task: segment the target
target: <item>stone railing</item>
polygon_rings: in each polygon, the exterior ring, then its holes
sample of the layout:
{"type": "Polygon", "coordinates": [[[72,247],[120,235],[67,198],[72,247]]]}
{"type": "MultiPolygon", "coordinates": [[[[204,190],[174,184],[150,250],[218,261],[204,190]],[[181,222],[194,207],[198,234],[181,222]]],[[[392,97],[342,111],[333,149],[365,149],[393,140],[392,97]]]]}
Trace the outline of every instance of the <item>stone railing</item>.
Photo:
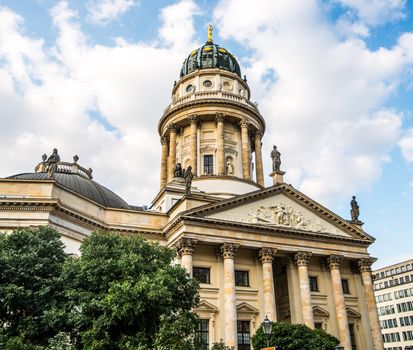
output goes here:
{"type": "MultiPolygon", "coordinates": [[[[56,172],[59,173],[75,174],[88,179],[92,179],[93,178],[92,174],[92,170],[91,168],[87,169],[83,167],[76,163],[63,162],[59,162],[58,164],[57,162],[57,167],[56,172]]],[[[47,163],[45,162],[41,162],[36,166],[35,171],[38,172],[43,172],[47,171],[47,163]]]]}
{"type": "Polygon", "coordinates": [[[244,97],[239,95],[227,92],[221,91],[199,91],[201,92],[196,92],[176,99],[171,102],[166,108],[163,113],[165,113],[174,108],[189,102],[207,99],[222,99],[227,100],[234,101],[238,103],[243,104],[257,111],[257,105],[253,103],[244,97]]]}

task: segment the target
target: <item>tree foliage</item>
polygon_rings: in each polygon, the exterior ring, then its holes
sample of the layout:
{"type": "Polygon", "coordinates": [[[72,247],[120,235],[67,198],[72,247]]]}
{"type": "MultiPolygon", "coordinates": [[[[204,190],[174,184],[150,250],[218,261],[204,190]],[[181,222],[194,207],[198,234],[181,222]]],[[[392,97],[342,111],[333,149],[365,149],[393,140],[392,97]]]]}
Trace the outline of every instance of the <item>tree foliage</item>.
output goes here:
{"type": "Polygon", "coordinates": [[[61,275],[65,258],[62,244],[56,231],[48,227],[42,227],[34,229],[20,229],[9,235],[0,234],[0,349],[35,349],[37,345],[46,345],[49,339],[56,335],[56,326],[53,315],[56,310],[62,308],[65,302],[63,285],[61,279],[61,275]]]}
{"type": "Polygon", "coordinates": [[[83,241],[80,258],[65,257],[58,233],[51,228],[42,227],[34,230],[19,230],[9,235],[0,235],[0,326],[0,348],[8,350],[20,349],[35,350],[65,350],[86,349],[91,350],[120,349],[147,350],[151,349],[164,350],[193,349],[191,334],[196,324],[196,316],[191,310],[198,302],[198,284],[179,266],[173,265],[174,252],[167,248],[147,241],[137,236],[126,236],[115,233],[96,232],[83,241]]]}
{"type": "Polygon", "coordinates": [[[273,324],[271,333],[267,339],[267,337],[264,333],[262,327],[260,327],[252,338],[253,346],[256,350],[266,347],[268,339],[270,346],[277,346],[279,350],[334,350],[339,343],[338,339],[320,329],[313,330],[302,324],[291,324],[283,322],[279,322],[273,324]]]}

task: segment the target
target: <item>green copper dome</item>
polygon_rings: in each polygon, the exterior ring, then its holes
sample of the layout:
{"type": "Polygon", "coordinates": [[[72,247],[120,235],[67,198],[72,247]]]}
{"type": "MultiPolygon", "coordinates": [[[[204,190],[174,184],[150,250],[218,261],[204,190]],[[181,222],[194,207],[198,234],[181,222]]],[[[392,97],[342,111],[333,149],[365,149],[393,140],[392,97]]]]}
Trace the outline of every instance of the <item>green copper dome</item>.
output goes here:
{"type": "Polygon", "coordinates": [[[181,69],[180,75],[181,79],[184,76],[200,69],[217,68],[229,71],[236,74],[241,77],[240,67],[237,61],[233,55],[225,49],[215,44],[211,41],[208,41],[201,47],[195,50],[193,50],[185,60],[181,69]]]}

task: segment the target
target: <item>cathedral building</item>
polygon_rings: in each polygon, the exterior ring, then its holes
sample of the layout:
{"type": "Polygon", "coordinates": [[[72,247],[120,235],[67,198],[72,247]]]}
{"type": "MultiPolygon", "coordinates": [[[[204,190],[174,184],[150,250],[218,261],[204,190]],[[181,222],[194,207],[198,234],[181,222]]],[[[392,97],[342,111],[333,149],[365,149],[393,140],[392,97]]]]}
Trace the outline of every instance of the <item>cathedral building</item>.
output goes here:
{"type": "Polygon", "coordinates": [[[239,350],[251,349],[251,337],[267,315],[270,320],[304,324],[312,328],[320,328],[337,337],[345,350],[383,350],[383,344],[372,283],[370,268],[375,259],[369,256],[368,249],[375,239],[364,231],[358,217],[358,204],[353,197],[351,221],[342,218],[283,181],[280,154],[275,146],[271,154],[273,163],[272,185],[265,188],[261,142],[266,126],[256,104],[250,101],[250,89],[235,57],[224,48],[214,43],[210,32],[208,41],[201,47],[191,52],[183,63],[179,79],[173,86],[171,103],[167,106],[158,123],[161,151],[160,172],[160,188],[150,208],[132,206],[110,190],[93,180],[92,171],[81,166],[77,156],[70,162],[61,161],[56,149],[49,158],[45,154],[33,173],[24,173],[0,179],[0,231],[7,232],[22,227],[49,225],[60,231],[68,253],[77,254],[81,241],[93,231],[100,229],[140,235],[176,250],[178,263],[200,282],[200,302],[195,310],[201,319],[196,336],[206,347],[223,339],[227,345],[239,350]]]}

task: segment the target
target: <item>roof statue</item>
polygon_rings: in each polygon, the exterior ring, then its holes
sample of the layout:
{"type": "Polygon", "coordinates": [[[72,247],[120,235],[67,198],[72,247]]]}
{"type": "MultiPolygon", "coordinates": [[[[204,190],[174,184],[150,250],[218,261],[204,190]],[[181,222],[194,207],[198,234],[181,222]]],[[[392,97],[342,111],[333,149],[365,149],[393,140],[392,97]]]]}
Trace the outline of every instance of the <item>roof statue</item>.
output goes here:
{"type": "Polygon", "coordinates": [[[184,177],[184,173],[182,168],[181,163],[177,163],[174,169],[174,177],[178,178],[182,178],[184,177]]]}
{"type": "Polygon", "coordinates": [[[55,148],[54,148],[52,153],[49,157],[46,162],[46,170],[48,173],[48,178],[52,178],[54,175],[57,169],[57,165],[60,161],[60,157],[58,154],[58,150],[55,148]]]}
{"type": "Polygon", "coordinates": [[[213,41],[213,28],[211,24],[209,24],[208,27],[208,38],[207,42],[210,43],[214,42],[213,41]]]}
{"type": "Polygon", "coordinates": [[[352,196],[352,199],[350,203],[351,207],[351,212],[350,210],[351,216],[351,221],[355,222],[359,222],[359,217],[360,213],[359,206],[356,200],[356,196],[352,196]]]}
{"type": "Polygon", "coordinates": [[[192,167],[193,166],[189,165],[185,172],[184,170],[185,186],[185,194],[188,195],[191,193],[191,187],[193,176],[194,176],[192,172],[192,167]]]}
{"type": "Polygon", "coordinates": [[[280,171],[281,159],[281,153],[277,150],[277,146],[274,145],[273,148],[272,152],[271,150],[272,165],[273,171],[280,171]]]}

